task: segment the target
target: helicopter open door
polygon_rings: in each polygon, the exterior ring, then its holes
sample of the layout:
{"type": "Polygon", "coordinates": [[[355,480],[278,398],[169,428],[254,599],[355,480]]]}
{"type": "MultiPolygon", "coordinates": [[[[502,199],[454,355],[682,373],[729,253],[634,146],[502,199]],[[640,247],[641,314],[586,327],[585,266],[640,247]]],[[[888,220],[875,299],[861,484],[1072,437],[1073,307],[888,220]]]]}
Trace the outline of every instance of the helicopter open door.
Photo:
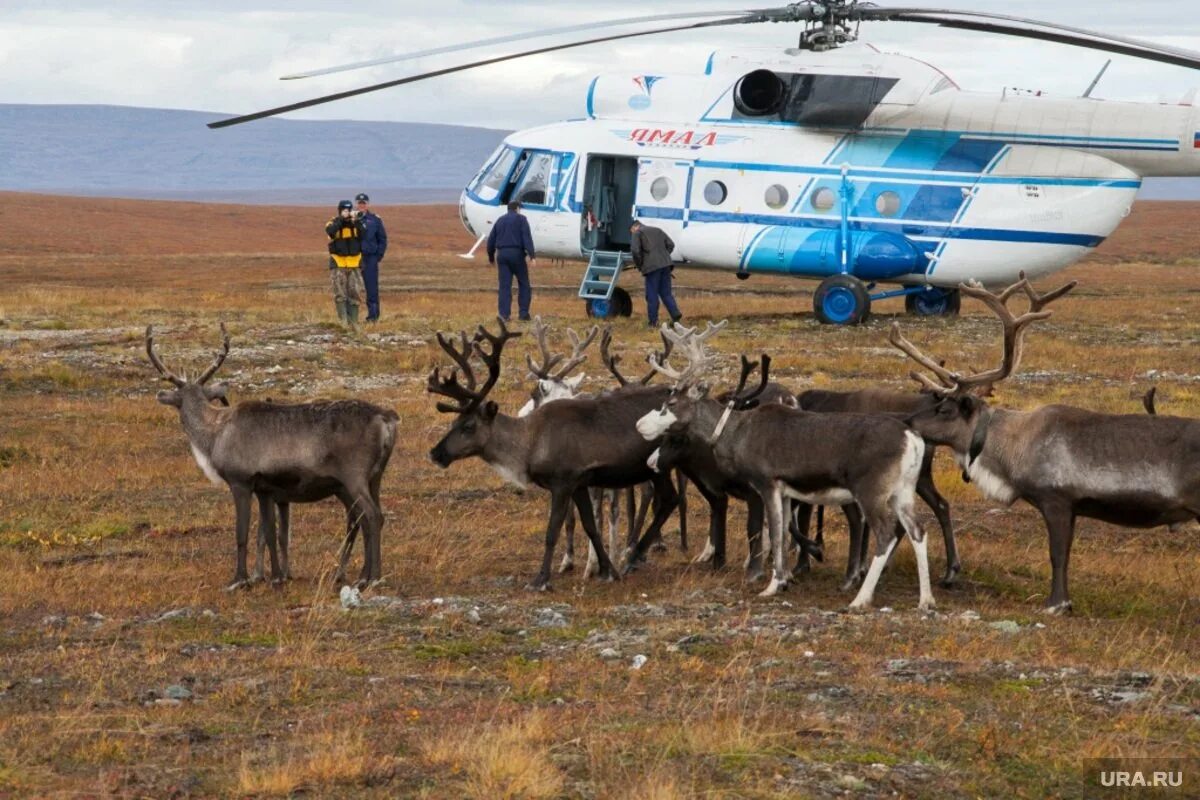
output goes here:
{"type": "Polygon", "coordinates": [[[601,155],[588,155],[582,200],[581,247],[585,254],[594,251],[617,252],[630,252],[630,226],[632,222],[637,191],[638,160],[632,157],[601,155]]]}

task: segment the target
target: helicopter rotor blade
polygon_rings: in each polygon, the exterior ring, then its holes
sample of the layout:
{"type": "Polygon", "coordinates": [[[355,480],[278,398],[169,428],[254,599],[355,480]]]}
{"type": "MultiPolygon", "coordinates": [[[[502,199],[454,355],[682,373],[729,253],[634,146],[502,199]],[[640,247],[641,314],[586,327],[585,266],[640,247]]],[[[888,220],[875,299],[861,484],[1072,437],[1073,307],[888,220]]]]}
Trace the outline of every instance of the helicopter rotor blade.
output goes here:
{"type": "Polygon", "coordinates": [[[854,8],[850,18],[865,21],[889,21],[934,24],[942,27],[990,33],[1072,45],[1200,70],[1200,53],[1145,41],[1047,22],[992,13],[923,8],[890,8],[867,6],[854,8]]]}
{"type": "Polygon", "coordinates": [[[788,6],[777,9],[768,9],[741,16],[648,30],[616,34],[543,47],[452,66],[402,78],[322,96],[261,111],[208,123],[207,128],[216,129],[244,123],[310,107],[445,75],[512,60],[594,44],[680,31],[712,27],[773,21],[793,21],[793,16],[806,13],[808,18],[814,14],[811,6],[788,6]]]}
{"type": "Polygon", "coordinates": [[[399,54],[281,76],[279,80],[296,80],[350,71],[404,61],[537,38],[592,31],[609,27],[668,22],[689,19],[743,16],[756,13],[752,10],[738,10],[676,13],[616,19],[540,30],[483,39],[408,53],[399,54]]]}

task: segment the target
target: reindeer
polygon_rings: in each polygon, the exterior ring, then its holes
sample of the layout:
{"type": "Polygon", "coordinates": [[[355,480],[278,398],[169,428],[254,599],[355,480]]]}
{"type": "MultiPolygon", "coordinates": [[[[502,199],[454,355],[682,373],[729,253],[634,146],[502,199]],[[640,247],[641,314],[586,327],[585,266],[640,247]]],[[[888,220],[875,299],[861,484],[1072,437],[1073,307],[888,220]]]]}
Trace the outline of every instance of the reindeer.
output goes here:
{"type": "Polygon", "coordinates": [[[723,473],[737,475],[758,493],[765,506],[773,552],[773,576],[761,596],[773,596],[785,587],[789,578],[783,558],[784,496],[815,504],[858,502],[876,537],[877,553],[851,609],[869,607],[878,578],[902,531],[912,540],[917,555],[921,609],[933,608],[924,533],[912,509],[916,483],[925,443],[897,419],[881,415],[817,414],[770,403],[743,411],[768,384],[769,356],[760,361],[761,379],[758,389],[747,394],[743,389],[754,365],[745,360],[734,401],[724,406],[708,396],[702,375],[713,363],[692,331],[682,331],[681,343],[690,363],[681,373],[659,364],[655,366],[675,382],[675,391],[665,404],[638,420],[638,432],[650,442],[672,433],[709,446],[723,473]]]}
{"type": "Polygon", "coordinates": [[[662,403],[666,391],[655,386],[593,398],[545,404],[523,418],[502,415],[496,402],[487,399],[499,378],[501,352],[508,341],[522,334],[510,332],[499,319],[499,335],[493,335],[481,326],[472,341],[461,331],[459,348],[439,332],[436,340],[456,365],[445,377],[437,366],[429,376],[427,390],[453,401],[436,403],[438,411],[457,415],[450,428],[430,452],[431,459],[444,469],[457,460],[478,456],[509,481],[521,486],[532,483],[551,492],[551,504],[542,567],[527,588],[534,590],[548,590],[554,546],[572,501],[598,558],[601,579],[616,580],[618,576],[597,531],[588,487],[626,488],[652,479],[658,499],[652,524],[628,561],[627,572],[641,555],[645,544],[656,535],[676,504],[676,494],[669,480],[652,472],[645,462],[654,449],[637,435],[633,425],[640,416],[662,403]],[[469,359],[474,353],[486,366],[489,375],[480,387],[469,359]],[[458,383],[460,372],[467,384],[458,383]]]}
{"type": "Polygon", "coordinates": [[[978,286],[959,286],[964,295],[980,300],[999,317],[1003,327],[1003,355],[999,367],[966,376],[947,369],[902,336],[897,325],[890,331],[889,341],[924,369],[911,375],[931,393],[930,404],[911,418],[912,427],[930,442],[949,446],[976,487],[989,499],[1007,506],[1023,499],[1041,513],[1048,532],[1052,572],[1051,591],[1043,609],[1050,614],[1066,614],[1072,607],[1068,591],[1068,562],[1077,517],[1086,517],[1129,527],[1146,528],[1183,522],[1200,516],[1200,481],[1197,458],[1200,449],[1200,421],[1170,416],[1100,413],[1064,405],[1046,405],[1027,412],[993,408],[976,394],[979,387],[1003,381],[1016,370],[1023,354],[1025,332],[1031,324],[1052,316],[1044,307],[1076,286],[1075,281],[1046,294],[1037,294],[1024,276],[997,295],[978,286]],[[1030,311],[1018,317],[1006,305],[1018,291],[1028,296],[1030,311]]]}
{"type": "MultiPolygon", "coordinates": [[[[194,457],[204,474],[215,484],[225,483],[232,493],[236,511],[237,558],[234,577],[227,589],[231,590],[251,584],[247,571],[247,544],[252,495],[259,503],[259,532],[270,553],[272,579],[277,586],[290,575],[287,552],[288,504],[315,502],[335,495],[347,509],[347,534],[340,551],[336,581],[345,581],[345,570],[356,530],[363,529],[364,562],[358,585],[363,587],[381,578],[380,535],[384,517],[379,499],[380,482],[396,441],[397,413],[359,400],[324,401],[292,405],[253,401],[218,407],[211,405],[214,400],[226,402],[227,384],[208,385],[229,354],[230,338],[222,323],[222,346],[211,365],[194,381],[169,371],[155,353],[152,325],[146,328],[146,352],[153,367],[176,388],[157,393],[158,402],[177,408],[194,457]],[[279,505],[283,522],[282,561],[277,550],[274,506],[279,505]]],[[[257,574],[262,573],[261,554],[257,574]]]]}
{"type": "MultiPolygon", "coordinates": [[[[631,549],[635,547],[646,518],[653,492],[651,486],[643,485],[640,500],[636,498],[634,489],[626,490],[626,504],[629,523],[627,546],[631,549]]],[[[619,370],[620,354],[609,352],[612,342],[611,327],[605,327],[600,346],[601,359],[618,384],[617,392],[629,387],[648,386],[657,374],[652,368],[641,377],[631,382],[619,370]]],[[[677,511],[679,520],[680,544],[682,550],[687,551],[687,476],[679,471],[675,476],[678,499],[677,511]]],[[[648,357],[648,361],[662,361],[669,357],[674,345],[665,335],[660,334],[663,344],[663,350],[648,357]]],[[[652,543],[651,548],[657,550],[666,550],[666,544],[659,539],[652,543]]]]}
{"type": "MultiPolygon", "coordinates": [[[[853,391],[807,390],[798,396],[799,407],[803,410],[826,413],[843,413],[890,414],[905,418],[928,406],[928,394],[901,392],[879,388],[867,388],[853,391]]],[[[950,513],[950,506],[933,481],[932,468],[936,447],[926,447],[916,493],[933,512],[942,531],[946,554],[946,568],[940,583],[944,587],[952,586],[961,570],[950,513]]],[[[854,572],[860,575],[866,570],[866,547],[868,540],[865,536],[858,537],[862,550],[854,550],[854,526],[851,522],[851,551],[847,574],[854,572]]],[[[822,512],[818,511],[817,543],[823,543],[822,526],[822,512]]],[[[807,535],[808,515],[802,511],[802,531],[807,535]]],[[[856,508],[844,507],[848,518],[856,515],[856,508]]]]}
{"type": "MultiPolygon", "coordinates": [[[[567,333],[572,345],[571,357],[555,372],[551,371],[563,361],[564,354],[551,354],[546,338],[548,329],[539,315],[534,318],[533,330],[542,360],[540,366],[529,353],[526,358],[529,369],[528,377],[536,381],[528,400],[518,413],[518,417],[523,418],[542,405],[550,402],[586,397],[578,391],[584,375],[568,376],[586,361],[585,351],[599,332],[598,326],[593,326],[582,341],[573,329],[568,328],[567,333]]],[[[574,569],[575,530],[576,515],[572,512],[567,515],[565,522],[565,540],[564,553],[558,571],[564,573],[574,569]]],[[[615,497],[611,497],[608,516],[609,550],[615,552],[619,509],[615,497]]],[[[583,575],[590,577],[597,573],[599,564],[594,550],[589,544],[589,554],[583,575]]],[[[592,490],[593,510],[603,516],[603,500],[607,492],[592,490]]]]}

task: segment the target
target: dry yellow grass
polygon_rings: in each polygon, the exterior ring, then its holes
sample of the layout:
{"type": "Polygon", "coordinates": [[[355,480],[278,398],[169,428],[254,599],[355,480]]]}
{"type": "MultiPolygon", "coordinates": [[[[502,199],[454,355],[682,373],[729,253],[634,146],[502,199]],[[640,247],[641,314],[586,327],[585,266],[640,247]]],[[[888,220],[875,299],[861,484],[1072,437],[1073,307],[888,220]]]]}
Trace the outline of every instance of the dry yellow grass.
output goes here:
{"type": "MultiPolygon", "coordinates": [[[[229,256],[223,207],[98,202],[94,218],[81,200],[72,239],[37,256],[0,255],[0,692],[0,796],[222,796],[303,794],[322,797],[776,797],[863,793],[884,796],[1042,797],[1086,795],[1083,758],[1190,753],[1200,751],[1200,572],[1195,531],[1131,531],[1084,521],[1072,557],[1073,619],[1044,619],[1037,613],[1050,579],[1045,533],[1036,514],[1023,506],[996,512],[942,458],[936,478],[953,505],[966,572],[958,589],[936,591],[940,614],[917,615],[914,561],[906,549],[880,586],[878,603],[897,610],[860,617],[841,614],[845,526],[830,514],[828,560],[777,601],[759,600],[735,567],[719,573],[689,563],[708,521],[702,500],[691,497],[692,555],[673,549],[627,580],[612,585],[559,575],[549,596],[522,592],[540,557],[547,501],[541,491],[516,492],[477,462],[437,471],[425,455],[447,424],[424,393],[424,376],[443,359],[431,331],[474,327],[494,312],[490,270],[451,255],[471,244],[450,209],[386,212],[399,243],[384,264],[384,322],[356,337],[337,330],[325,285],[317,210],[271,209],[285,237],[270,252],[229,256]],[[232,509],[226,492],[206,482],[192,460],[174,411],[153,402],[157,383],[141,349],[145,324],[155,323],[168,364],[193,371],[211,359],[220,320],[229,324],[235,347],[223,372],[238,399],[358,396],[398,409],[402,433],[383,486],[386,607],[342,612],[327,581],[342,525],[334,503],[294,509],[293,584],[224,594],[233,559],[232,509]],[[141,242],[109,226],[142,208],[153,221],[141,242]],[[181,704],[163,701],[168,685],[192,692],[181,704]],[[539,624],[548,605],[563,615],[565,626],[539,624]],[[993,628],[994,622],[1017,622],[1019,634],[993,628]]],[[[1200,297],[1185,241],[1158,234],[1195,210],[1152,207],[1095,261],[1068,272],[1082,286],[1030,340],[1022,375],[1001,387],[997,403],[1018,408],[1056,401],[1139,414],[1141,392],[1157,382],[1160,412],[1200,417],[1195,348],[1200,338],[1200,297]]],[[[731,319],[719,345],[731,377],[741,350],[771,352],[779,379],[795,387],[906,386],[907,365],[883,344],[899,301],[880,303],[873,323],[855,330],[821,328],[809,315],[809,284],[680,271],[679,294],[689,320],[731,319]]],[[[981,365],[996,356],[996,326],[981,310],[967,307],[960,321],[900,320],[911,339],[953,358],[981,365]]],[[[534,307],[557,326],[585,324],[574,292],[580,267],[541,267],[534,307]]],[[[503,409],[515,409],[526,397],[519,340],[495,394],[503,409]]],[[[635,318],[615,323],[614,334],[630,365],[657,342],[635,318]]],[[[586,388],[607,386],[592,356],[586,388]]],[[[731,564],[741,563],[742,537],[731,533],[731,564]]],[[[744,511],[735,507],[729,529],[744,530],[744,511]]]]}

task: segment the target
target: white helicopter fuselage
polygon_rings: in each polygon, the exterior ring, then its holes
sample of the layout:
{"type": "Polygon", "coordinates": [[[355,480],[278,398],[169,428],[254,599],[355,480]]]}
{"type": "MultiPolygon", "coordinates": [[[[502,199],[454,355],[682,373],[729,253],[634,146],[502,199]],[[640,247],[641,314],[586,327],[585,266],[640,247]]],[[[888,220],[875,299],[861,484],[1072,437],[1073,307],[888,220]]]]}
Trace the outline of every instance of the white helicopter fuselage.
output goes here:
{"type": "Polygon", "coordinates": [[[600,76],[589,87],[586,117],[511,134],[465,190],[459,205],[464,223],[477,236],[487,232],[510,198],[522,200],[539,255],[586,260],[593,250],[628,250],[628,220],[636,217],[666,230],[676,244],[675,259],[688,267],[818,278],[845,272],[872,283],[951,287],[972,279],[988,284],[1011,283],[1022,270],[1032,278],[1068,267],[1104,241],[1128,214],[1144,176],[1200,176],[1200,113],[1192,106],[1046,97],[1027,92],[982,93],[961,91],[947,76],[922,62],[861,46],[830,53],[763,51],[711,58],[703,76],[600,76]],[[755,116],[736,100],[740,79],[758,69],[787,75],[808,93],[786,113],[755,116]]]}

